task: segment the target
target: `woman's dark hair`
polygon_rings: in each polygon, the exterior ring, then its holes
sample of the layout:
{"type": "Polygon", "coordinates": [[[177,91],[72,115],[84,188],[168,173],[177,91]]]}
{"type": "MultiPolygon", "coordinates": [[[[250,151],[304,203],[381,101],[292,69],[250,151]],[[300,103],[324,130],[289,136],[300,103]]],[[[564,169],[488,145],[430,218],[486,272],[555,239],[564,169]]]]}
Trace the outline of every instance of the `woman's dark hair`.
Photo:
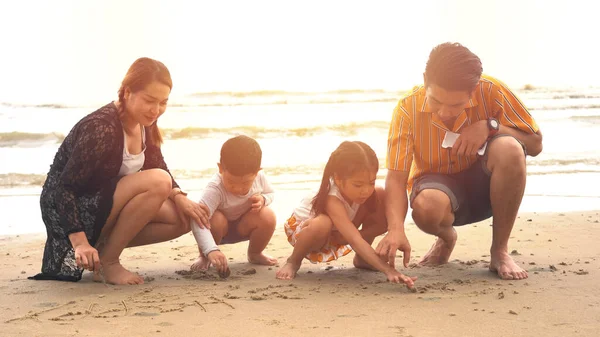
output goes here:
{"type": "MultiPolygon", "coordinates": [[[[364,143],[359,141],[343,141],[331,155],[325,167],[322,180],[319,191],[312,201],[312,211],[315,216],[321,214],[325,213],[326,200],[331,186],[331,181],[335,176],[340,179],[347,179],[356,173],[364,171],[377,172],[379,168],[379,162],[375,152],[371,147],[364,143]]],[[[376,196],[377,192],[374,192],[365,203],[370,210],[373,211],[377,201],[376,196]]]]}
{"type": "MultiPolygon", "coordinates": [[[[118,94],[120,104],[119,113],[121,115],[123,114],[127,103],[125,97],[125,90],[128,88],[133,93],[143,90],[146,86],[155,81],[166,85],[172,90],[172,82],[169,70],[167,68],[164,64],[159,61],[149,58],[143,57],[138,59],[131,65],[122,82],[118,94]]],[[[149,139],[150,143],[156,146],[161,146],[163,139],[156,122],[151,125],[150,130],[149,139]]]]}
{"type": "Polygon", "coordinates": [[[467,48],[458,43],[453,43],[447,42],[434,47],[430,54],[426,65],[425,74],[425,85],[435,84],[448,91],[464,91],[471,92],[478,84],[483,70],[481,61],[478,56],[473,53],[467,48]]]}

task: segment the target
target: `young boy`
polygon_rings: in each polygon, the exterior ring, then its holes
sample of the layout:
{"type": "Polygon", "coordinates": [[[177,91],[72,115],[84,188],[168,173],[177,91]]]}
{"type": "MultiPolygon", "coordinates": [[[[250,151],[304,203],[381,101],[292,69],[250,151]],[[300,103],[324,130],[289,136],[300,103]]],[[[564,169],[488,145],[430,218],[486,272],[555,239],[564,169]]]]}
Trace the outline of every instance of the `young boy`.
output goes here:
{"type": "Polygon", "coordinates": [[[191,269],[195,271],[206,270],[213,264],[221,275],[228,275],[227,258],[219,251],[218,244],[230,244],[249,240],[247,255],[249,263],[265,265],[275,265],[277,260],[262,253],[273,235],[276,224],[275,212],[267,206],[273,201],[274,192],[261,169],[262,150],[256,140],[242,135],[227,140],[222,146],[218,165],[219,171],[207,185],[199,202],[207,206],[210,214],[203,214],[209,221],[203,224],[191,223],[192,231],[199,247],[199,258],[192,264],[191,269]]]}

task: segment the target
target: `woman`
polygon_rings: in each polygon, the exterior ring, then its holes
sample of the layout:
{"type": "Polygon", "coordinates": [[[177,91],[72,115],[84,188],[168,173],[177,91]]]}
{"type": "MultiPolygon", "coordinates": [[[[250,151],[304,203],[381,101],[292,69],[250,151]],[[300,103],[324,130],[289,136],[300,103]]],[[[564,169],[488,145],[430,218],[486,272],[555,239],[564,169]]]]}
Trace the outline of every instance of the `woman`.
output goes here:
{"type": "Polygon", "coordinates": [[[118,92],[118,101],[112,102],[85,117],[75,125],[59,148],[42,190],[40,203],[42,215],[47,231],[47,240],[43,257],[42,272],[32,278],[71,281],[80,281],[84,268],[95,272],[96,277],[102,276],[106,282],[113,284],[140,284],[144,281],[140,276],[125,269],[120,263],[119,258],[124,248],[161,242],[173,239],[190,231],[189,222],[190,217],[199,222],[203,220],[200,205],[189,200],[169,173],[160,149],[162,138],[156,123],[158,119],[165,111],[172,84],[169,71],[161,62],[147,58],[140,58],[131,65],[118,92]]]}

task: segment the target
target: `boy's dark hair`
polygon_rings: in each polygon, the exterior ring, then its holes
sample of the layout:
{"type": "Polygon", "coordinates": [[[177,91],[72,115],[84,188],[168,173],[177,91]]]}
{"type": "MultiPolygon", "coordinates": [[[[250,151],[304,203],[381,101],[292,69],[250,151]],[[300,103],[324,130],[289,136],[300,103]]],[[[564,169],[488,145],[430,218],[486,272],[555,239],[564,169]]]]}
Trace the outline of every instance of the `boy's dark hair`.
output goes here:
{"type": "MultiPolygon", "coordinates": [[[[312,211],[315,215],[324,214],[328,194],[331,187],[330,181],[335,175],[341,179],[345,179],[349,178],[354,174],[365,170],[370,171],[377,172],[379,168],[379,162],[375,152],[371,147],[364,143],[359,141],[343,141],[331,155],[325,167],[322,180],[319,191],[312,201],[312,211]]],[[[365,203],[370,212],[374,212],[377,205],[376,192],[374,192],[365,203]]]]}
{"type": "Polygon", "coordinates": [[[236,176],[240,176],[257,173],[261,169],[262,151],[257,141],[250,137],[244,135],[241,135],[228,139],[222,146],[220,154],[220,162],[221,168],[236,176]]]}
{"type": "Polygon", "coordinates": [[[439,45],[433,48],[430,54],[426,65],[425,74],[425,86],[434,84],[449,91],[464,91],[471,92],[478,84],[483,70],[481,61],[478,56],[473,53],[467,48],[458,43],[452,43],[448,42],[439,45]]]}

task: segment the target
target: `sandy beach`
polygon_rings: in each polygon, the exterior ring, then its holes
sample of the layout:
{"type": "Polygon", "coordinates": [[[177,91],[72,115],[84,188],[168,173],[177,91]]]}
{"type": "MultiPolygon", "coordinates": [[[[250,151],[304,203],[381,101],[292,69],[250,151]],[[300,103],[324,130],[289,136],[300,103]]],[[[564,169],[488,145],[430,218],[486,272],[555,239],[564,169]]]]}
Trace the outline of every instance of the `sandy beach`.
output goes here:
{"type": "MultiPolygon", "coordinates": [[[[189,266],[197,251],[191,233],[167,243],[125,250],[123,264],[146,277],[146,284],[139,286],[115,286],[92,282],[90,272],[78,283],[26,280],[39,271],[45,235],[33,234],[0,237],[0,297],[1,336],[173,336],[177,335],[250,336],[597,336],[600,330],[600,250],[596,241],[600,234],[600,211],[565,213],[520,214],[509,245],[515,260],[528,269],[530,277],[524,281],[502,281],[487,269],[491,236],[490,220],[458,229],[459,241],[449,264],[436,268],[417,267],[413,264],[428,250],[434,239],[422,233],[412,224],[407,224],[407,232],[413,248],[412,268],[402,270],[407,274],[418,277],[416,294],[401,286],[387,283],[383,274],[354,269],[351,254],[331,264],[314,265],[306,262],[293,282],[275,280],[276,268],[246,264],[246,243],[222,247],[230,262],[232,275],[223,281],[214,272],[189,274],[189,266]]],[[[267,249],[282,264],[292,249],[279,227],[267,249]]]]}

